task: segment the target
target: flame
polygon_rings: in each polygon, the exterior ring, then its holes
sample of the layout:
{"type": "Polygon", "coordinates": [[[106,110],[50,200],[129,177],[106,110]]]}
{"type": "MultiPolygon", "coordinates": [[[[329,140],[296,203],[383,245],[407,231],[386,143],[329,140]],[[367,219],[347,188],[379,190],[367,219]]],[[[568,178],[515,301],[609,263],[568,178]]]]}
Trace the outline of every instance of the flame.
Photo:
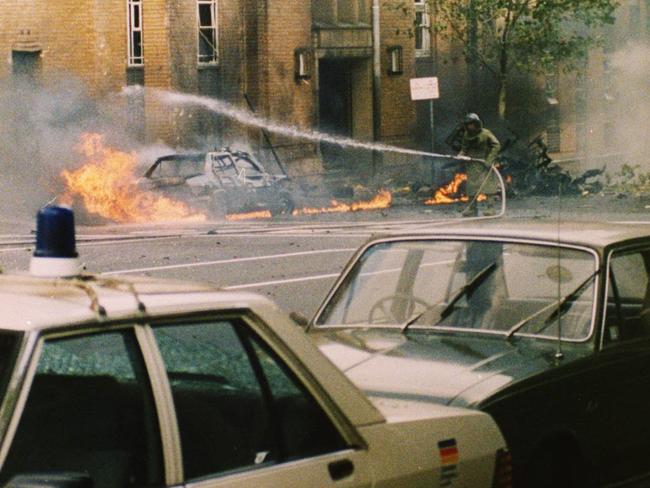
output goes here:
{"type": "Polygon", "coordinates": [[[255,211],[243,213],[234,214],[230,214],[226,215],[226,220],[231,221],[239,221],[253,219],[267,219],[272,217],[271,211],[265,210],[263,211],[255,211]]]}
{"type": "Polygon", "coordinates": [[[304,215],[310,215],[328,213],[339,213],[354,212],[368,210],[384,209],[390,207],[392,203],[392,195],[390,191],[382,190],[370,200],[364,201],[354,202],[350,204],[341,203],[332,199],[330,207],[312,208],[307,207],[300,209],[293,210],[293,216],[304,215]]]}
{"type": "MultiPolygon", "coordinates": [[[[349,204],[341,203],[332,199],[330,207],[307,207],[300,209],[295,209],[292,213],[293,216],[352,212],[390,208],[392,201],[392,195],[390,191],[385,190],[381,190],[372,200],[355,202],[349,204]]],[[[230,214],[225,217],[230,221],[239,221],[253,219],[267,219],[272,217],[271,211],[255,211],[244,213],[230,214]]]]}
{"type": "Polygon", "coordinates": [[[187,204],[149,192],[140,190],[136,182],[137,156],[133,153],[127,153],[105,146],[103,136],[99,134],[83,134],[76,150],[86,158],[85,164],[75,171],[64,170],[61,175],[66,185],[66,193],[61,197],[61,201],[71,204],[75,197],[80,197],[87,211],[119,223],[137,223],[159,221],[184,220],[203,221],[206,217],[202,214],[194,212],[187,204]]]}
{"type": "MultiPolygon", "coordinates": [[[[433,197],[424,201],[424,205],[432,205],[447,204],[459,202],[469,202],[469,197],[465,195],[459,195],[460,187],[468,178],[466,173],[456,173],[452,181],[438,189],[436,191],[433,197]]],[[[485,194],[480,194],[477,198],[478,203],[484,201],[488,198],[485,194]]]]}

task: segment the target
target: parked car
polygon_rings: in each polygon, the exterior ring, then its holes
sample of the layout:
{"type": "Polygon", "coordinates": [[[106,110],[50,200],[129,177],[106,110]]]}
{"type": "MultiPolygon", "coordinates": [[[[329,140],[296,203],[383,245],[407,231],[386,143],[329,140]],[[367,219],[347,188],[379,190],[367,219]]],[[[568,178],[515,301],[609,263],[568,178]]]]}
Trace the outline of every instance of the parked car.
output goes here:
{"type": "Polygon", "coordinates": [[[392,396],[484,411],[495,417],[513,454],[515,486],[619,486],[633,481],[646,486],[650,481],[650,352],[650,226],[612,223],[548,222],[521,219],[450,224],[417,234],[396,234],[372,239],[354,256],[308,327],[317,345],[358,386],[371,396],[392,396]]]}
{"type": "MultiPolygon", "coordinates": [[[[2,306],[0,338],[0,484],[13,487],[108,487],[143,486],[265,487],[510,486],[510,459],[498,427],[487,414],[391,396],[371,402],[315,348],[307,336],[267,299],[251,294],[218,291],[207,285],[140,278],[112,278],[79,274],[73,238],[58,235],[48,216],[39,221],[36,251],[30,267],[32,275],[0,275],[0,302],[2,306]]],[[[42,212],[69,220],[69,211],[54,208],[42,212]]]]}
{"type": "Polygon", "coordinates": [[[290,191],[288,176],[268,173],[261,164],[251,154],[240,151],[233,151],[226,149],[204,153],[173,154],[158,158],[146,171],[142,185],[146,188],[164,192],[166,194],[204,205],[212,214],[223,215],[228,213],[261,210],[269,210],[274,214],[291,213],[296,205],[290,191]]]}

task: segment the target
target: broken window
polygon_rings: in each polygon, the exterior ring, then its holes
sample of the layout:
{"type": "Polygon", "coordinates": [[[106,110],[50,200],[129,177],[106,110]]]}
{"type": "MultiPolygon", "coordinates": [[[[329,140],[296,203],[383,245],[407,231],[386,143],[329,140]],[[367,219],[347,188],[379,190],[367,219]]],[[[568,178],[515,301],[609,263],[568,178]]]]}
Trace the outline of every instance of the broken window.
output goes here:
{"type": "Polygon", "coordinates": [[[422,57],[431,56],[431,31],[430,33],[431,21],[428,0],[414,0],[415,10],[415,42],[416,56],[422,57]]]}
{"type": "Polygon", "coordinates": [[[127,0],[128,14],[128,66],[142,66],[144,62],[142,40],[142,0],[127,0]]]}
{"type": "Polygon", "coordinates": [[[217,0],[198,0],[198,64],[215,64],[218,60],[218,52],[217,7],[217,0]]]}

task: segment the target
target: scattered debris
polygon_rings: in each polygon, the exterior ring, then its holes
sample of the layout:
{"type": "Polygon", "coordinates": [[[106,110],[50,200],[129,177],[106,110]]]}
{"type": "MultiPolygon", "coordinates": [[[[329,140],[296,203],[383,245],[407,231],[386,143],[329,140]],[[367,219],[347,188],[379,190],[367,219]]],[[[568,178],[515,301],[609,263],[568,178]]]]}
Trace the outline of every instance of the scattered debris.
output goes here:
{"type": "Polygon", "coordinates": [[[604,185],[601,177],[605,171],[605,167],[598,169],[590,169],[575,178],[548,155],[548,148],[541,137],[536,137],[533,141],[522,147],[518,140],[510,140],[506,142],[500,156],[500,169],[507,183],[507,191],[512,196],[537,195],[544,196],[557,195],[559,190],[564,194],[572,194],[585,196],[602,192],[604,185]]]}

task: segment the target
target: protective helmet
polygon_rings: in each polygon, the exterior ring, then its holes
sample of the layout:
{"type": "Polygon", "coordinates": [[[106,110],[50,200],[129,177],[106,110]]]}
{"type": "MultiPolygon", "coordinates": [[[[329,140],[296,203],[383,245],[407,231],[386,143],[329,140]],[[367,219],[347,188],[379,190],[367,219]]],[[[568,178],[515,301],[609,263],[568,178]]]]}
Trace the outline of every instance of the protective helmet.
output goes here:
{"type": "Polygon", "coordinates": [[[469,113],[464,117],[463,124],[465,125],[472,124],[470,123],[475,123],[479,125],[480,126],[482,126],[482,122],[479,116],[475,113],[469,113]]]}

